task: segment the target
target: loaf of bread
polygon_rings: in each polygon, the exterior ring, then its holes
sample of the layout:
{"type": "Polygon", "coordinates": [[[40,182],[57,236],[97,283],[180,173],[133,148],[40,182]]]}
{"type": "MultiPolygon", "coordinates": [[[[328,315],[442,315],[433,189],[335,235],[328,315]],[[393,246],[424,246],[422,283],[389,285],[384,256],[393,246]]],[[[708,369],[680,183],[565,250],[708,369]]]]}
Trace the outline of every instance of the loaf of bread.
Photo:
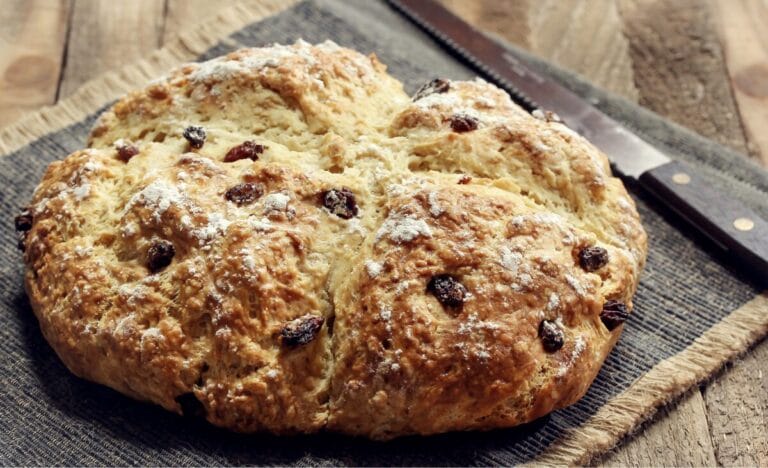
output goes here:
{"type": "Polygon", "coordinates": [[[313,46],[301,41],[293,45],[246,49],[203,63],[186,65],[141,90],[123,97],[97,120],[86,148],[50,165],[27,208],[15,219],[26,264],[26,289],[44,335],[72,373],[182,414],[202,417],[219,426],[247,432],[304,433],[328,430],[383,439],[404,435],[515,426],[577,401],[586,391],[622,331],[646,256],[646,237],[634,205],[601,152],[548,113],[522,111],[503,91],[484,81],[431,80],[411,98],[378,60],[328,42],[313,46]]]}

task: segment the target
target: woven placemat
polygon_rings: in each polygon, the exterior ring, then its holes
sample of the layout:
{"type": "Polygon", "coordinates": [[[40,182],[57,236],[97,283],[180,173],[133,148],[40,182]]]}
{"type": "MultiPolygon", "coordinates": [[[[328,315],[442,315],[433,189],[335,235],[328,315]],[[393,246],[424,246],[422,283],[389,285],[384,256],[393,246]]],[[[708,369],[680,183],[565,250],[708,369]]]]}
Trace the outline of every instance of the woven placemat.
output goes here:
{"type": "MultiPolygon", "coordinates": [[[[409,91],[434,76],[462,79],[476,75],[382,3],[321,0],[298,3],[270,0],[240,3],[176,40],[146,60],[91,81],[64,102],[28,116],[0,132],[0,182],[3,188],[0,204],[6,228],[1,231],[0,301],[0,430],[3,434],[0,455],[2,465],[58,464],[75,465],[351,464],[356,465],[453,465],[542,463],[581,464],[609,449],[663,405],[705,379],[768,334],[768,296],[738,272],[738,268],[711,253],[711,247],[668,218],[642,192],[630,186],[649,235],[649,260],[635,300],[636,308],[620,340],[587,395],[579,403],[526,426],[483,433],[458,433],[429,437],[408,437],[383,444],[330,434],[282,438],[265,435],[240,435],[184,420],[157,407],[131,400],[107,388],[75,378],[67,371],[43,339],[23,291],[21,255],[16,251],[11,219],[29,197],[47,164],[83,146],[87,132],[97,113],[119,95],[146,82],[182,62],[211,58],[239,47],[292,42],[300,37],[312,43],[330,39],[366,53],[375,52],[409,91]]],[[[768,218],[768,175],[736,153],[681,128],[550,65],[538,62],[551,76],[592,101],[669,154],[699,166],[710,179],[768,218]]]]}

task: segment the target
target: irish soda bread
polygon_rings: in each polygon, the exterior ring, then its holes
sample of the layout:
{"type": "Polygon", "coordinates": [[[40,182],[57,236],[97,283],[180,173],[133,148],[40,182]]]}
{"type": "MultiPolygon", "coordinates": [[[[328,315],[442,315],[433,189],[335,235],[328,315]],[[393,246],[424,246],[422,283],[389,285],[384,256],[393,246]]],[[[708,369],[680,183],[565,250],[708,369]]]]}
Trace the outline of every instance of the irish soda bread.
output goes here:
{"type": "Polygon", "coordinates": [[[132,396],[239,431],[312,432],[324,429],[377,438],[518,425],[573,403],[584,394],[621,332],[646,254],[646,238],[633,203],[601,152],[547,113],[524,113],[504,92],[483,81],[432,80],[411,98],[378,60],[327,42],[313,47],[301,41],[293,45],[241,50],[208,62],[188,65],[120,100],[97,120],[86,148],[50,165],[30,204],[16,220],[26,264],[26,288],[45,337],[72,372],[132,396]]]}

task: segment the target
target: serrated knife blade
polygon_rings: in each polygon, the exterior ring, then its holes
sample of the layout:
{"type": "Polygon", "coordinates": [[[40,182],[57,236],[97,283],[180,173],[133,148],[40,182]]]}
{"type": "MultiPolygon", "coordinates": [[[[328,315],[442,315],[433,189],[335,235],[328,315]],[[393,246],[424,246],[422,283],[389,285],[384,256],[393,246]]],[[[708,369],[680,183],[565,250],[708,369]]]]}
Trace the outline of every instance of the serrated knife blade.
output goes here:
{"type": "Polygon", "coordinates": [[[483,71],[493,80],[509,91],[515,99],[530,111],[534,108],[553,110],[571,128],[586,138],[608,155],[611,161],[622,174],[636,178],[646,171],[671,161],[668,157],[617,122],[587,103],[571,91],[545,78],[498,43],[487,37],[434,1],[428,0],[394,0],[389,2],[458,54],[483,71]]]}
{"type": "Polygon", "coordinates": [[[716,245],[730,252],[741,268],[754,274],[759,284],[768,286],[768,222],[738,200],[714,187],[691,166],[680,161],[675,161],[573,92],[540,74],[521,58],[514,55],[499,43],[478,31],[433,0],[388,0],[389,3],[446,47],[485,74],[487,78],[508,91],[518,103],[530,111],[537,108],[555,112],[565,124],[586,138],[606,154],[619,173],[635,179],[661,203],[675,211],[699,231],[714,241],[716,245]]]}

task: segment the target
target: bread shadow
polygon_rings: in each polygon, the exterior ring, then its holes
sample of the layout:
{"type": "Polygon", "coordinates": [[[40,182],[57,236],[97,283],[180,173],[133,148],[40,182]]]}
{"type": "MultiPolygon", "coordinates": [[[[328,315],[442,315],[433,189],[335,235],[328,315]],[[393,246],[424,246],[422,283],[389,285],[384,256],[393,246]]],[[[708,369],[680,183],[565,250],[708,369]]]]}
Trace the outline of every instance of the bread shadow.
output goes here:
{"type": "MultiPolygon", "coordinates": [[[[60,447],[64,458],[58,461],[67,464],[254,464],[301,465],[321,463],[339,465],[472,465],[493,463],[510,464],[516,460],[509,450],[531,438],[539,438],[538,433],[549,421],[548,417],[516,428],[483,432],[459,432],[426,437],[411,436],[383,442],[331,433],[322,433],[311,435],[277,436],[266,434],[239,434],[215,427],[204,421],[180,417],[155,405],[131,399],[107,387],[78,378],[69,372],[43,337],[26,295],[21,293],[13,301],[19,319],[27,356],[36,379],[27,390],[36,401],[34,411],[40,412],[40,424],[51,426],[66,426],[69,434],[60,447]],[[102,445],[111,446],[107,454],[101,449],[102,445]]],[[[38,428],[29,428],[31,436],[38,428]]]]}

